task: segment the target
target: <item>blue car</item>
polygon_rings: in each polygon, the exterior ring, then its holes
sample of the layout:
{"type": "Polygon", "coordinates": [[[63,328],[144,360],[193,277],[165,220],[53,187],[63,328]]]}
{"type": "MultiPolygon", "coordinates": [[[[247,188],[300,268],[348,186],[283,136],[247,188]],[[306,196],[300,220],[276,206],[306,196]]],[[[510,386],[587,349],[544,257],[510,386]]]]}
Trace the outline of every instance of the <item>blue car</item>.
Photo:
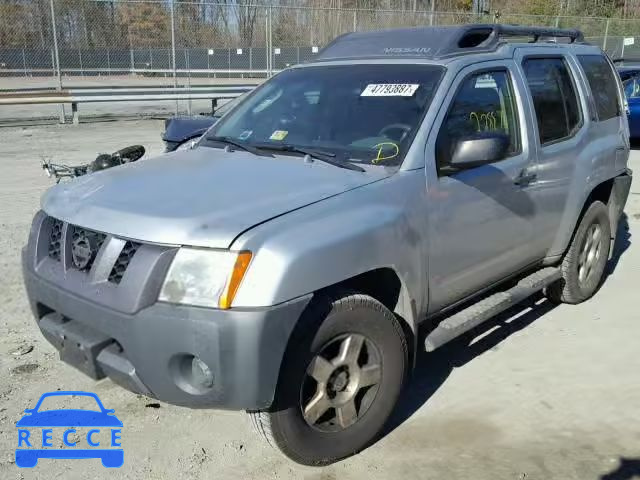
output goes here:
{"type": "MultiPolygon", "coordinates": [[[[104,467],[115,468],[122,466],[124,457],[122,448],[98,448],[76,449],[68,440],[67,432],[75,432],[74,427],[99,427],[111,429],[112,445],[121,446],[114,439],[119,439],[120,428],[124,425],[114,414],[114,410],[105,408],[98,396],[94,393],[79,391],[57,391],[43,394],[33,409],[25,409],[26,414],[16,424],[19,430],[19,440],[16,452],[16,465],[20,467],[34,467],[40,458],[63,459],[100,458],[104,467]],[[46,398],[57,396],[84,396],[93,398],[98,406],[98,410],[62,409],[38,411],[46,398]],[[63,427],[68,429],[64,436],[64,444],[72,448],[57,449],[49,448],[37,448],[40,437],[35,435],[30,436],[32,427],[38,428],[51,427],[63,427]],[[33,441],[33,448],[19,448],[25,446],[30,446],[33,441]]],[[[87,441],[89,445],[100,445],[93,442],[91,432],[99,432],[98,428],[87,433],[87,441]]],[[[45,439],[51,440],[51,436],[45,437],[45,430],[42,430],[42,446],[53,446],[49,443],[45,443],[45,439]]]]}
{"type": "Polygon", "coordinates": [[[233,108],[246,94],[243,94],[229,101],[216,109],[212,115],[184,116],[177,116],[171,117],[165,120],[165,130],[161,136],[165,144],[165,151],[168,152],[190,147],[191,143],[199,138],[214,124],[225,114],[233,108]]]}
{"type": "Polygon", "coordinates": [[[629,66],[625,67],[618,67],[618,72],[622,80],[625,94],[628,105],[628,119],[631,139],[636,140],[640,139],[640,66],[632,67],[629,66]]]}

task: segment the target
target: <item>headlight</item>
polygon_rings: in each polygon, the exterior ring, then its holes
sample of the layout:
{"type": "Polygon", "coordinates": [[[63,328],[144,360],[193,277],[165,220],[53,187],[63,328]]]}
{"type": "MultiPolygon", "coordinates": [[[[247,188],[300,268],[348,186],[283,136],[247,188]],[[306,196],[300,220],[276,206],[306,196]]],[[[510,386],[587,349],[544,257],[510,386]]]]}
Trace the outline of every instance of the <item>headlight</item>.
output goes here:
{"type": "Polygon", "coordinates": [[[235,252],[218,250],[187,248],[180,248],[174,258],[166,277],[159,297],[160,301],[226,309],[230,308],[238,288],[251,259],[251,252],[235,252]]]}
{"type": "Polygon", "coordinates": [[[200,140],[201,136],[190,140],[188,140],[179,145],[176,149],[176,151],[183,150],[189,150],[193,148],[197,143],[200,140]]]}

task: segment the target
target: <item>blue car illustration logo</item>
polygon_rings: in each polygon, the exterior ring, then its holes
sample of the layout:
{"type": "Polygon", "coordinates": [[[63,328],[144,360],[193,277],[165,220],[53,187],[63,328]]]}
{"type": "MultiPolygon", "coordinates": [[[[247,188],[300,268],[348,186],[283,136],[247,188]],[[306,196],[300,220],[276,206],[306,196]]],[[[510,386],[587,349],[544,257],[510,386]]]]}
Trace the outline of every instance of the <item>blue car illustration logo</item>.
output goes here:
{"type": "Polygon", "coordinates": [[[122,423],[114,414],[114,410],[105,408],[96,393],[77,391],[57,391],[43,394],[33,409],[25,409],[26,414],[17,422],[18,432],[18,445],[15,456],[15,462],[18,467],[27,468],[34,467],[40,458],[62,459],[100,458],[104,467],[113,468],[121,467],[124,460],[123,450],[120,443],[122,423]],[[41,410],[44,399],[60,396],[75,397],[92,397],[100,410],[70,409],[41,410]],[[77,441],[77,427],[87,429],[86,442],[90,448],[76,448],[77,441]],[[54,446],[53,441],[54,429],[58,432],[62,432],[61,439],[66,448],[45,448],[54,446]],[[110,448],[104,448],[107,444],[110,448]]]}

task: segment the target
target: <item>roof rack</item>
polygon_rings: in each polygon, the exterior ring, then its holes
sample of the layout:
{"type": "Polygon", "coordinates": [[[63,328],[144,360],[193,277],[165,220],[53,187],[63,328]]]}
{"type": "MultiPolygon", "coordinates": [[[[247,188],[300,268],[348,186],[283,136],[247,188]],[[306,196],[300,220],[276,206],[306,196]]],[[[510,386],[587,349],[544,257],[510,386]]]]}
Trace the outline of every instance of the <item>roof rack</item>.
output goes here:
{"type": "Polygon", "coordinates": [[[584,43],[584,38],[581,31],[573,29],[562,29],[546,27],[535,27],[495,24],[471,24],[469,25],[430,27],[419,27],[363,32],[348,33],[337,38],[323,49],[314,60],[329,60],[342,58],[401,57],[415,57],[439,59],[463,54],[493,52],[501,45],[506,37],[529,37],[532,44],[544,38],[568,38],[570,43],[584,43]]]}
{"type": "Polygon", "coordinates": [[[538,42],[541,37],[569,38],[571,43],[580,43],[584,42],[583,34],[580,30],[574,29],[564,29],[548,27],[537,27],[510,25],[495,24],[495,25],[488,24],[486,25],[469,25],[466,33],[468,33],[476,28],[491,28],[497,37],[503,37],[526,36],[533,37],[532,43],[538,42]]]}

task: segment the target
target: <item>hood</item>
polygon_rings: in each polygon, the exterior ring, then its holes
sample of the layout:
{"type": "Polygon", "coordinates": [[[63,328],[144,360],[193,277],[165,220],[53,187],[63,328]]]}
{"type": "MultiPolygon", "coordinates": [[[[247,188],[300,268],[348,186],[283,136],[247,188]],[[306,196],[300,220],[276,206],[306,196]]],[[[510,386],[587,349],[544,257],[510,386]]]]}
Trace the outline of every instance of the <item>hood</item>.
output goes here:
{"type": "Polygon", "coordinates": [[[389,176],[391,172],[381,166],[360,172],[343,169],[318,161],[307,163],[301,157],[287,156],[261,157],[242,151],[227,152],[221,149],[199,147],[192,150],[175,152],[82,176],[70,182],[57,184],[42,196],[42,209],[49,215],[72,224],[126,238],[147,242],[220,248],[228,248],[236,236],[255,225],[293,210],[389,176]]]}

